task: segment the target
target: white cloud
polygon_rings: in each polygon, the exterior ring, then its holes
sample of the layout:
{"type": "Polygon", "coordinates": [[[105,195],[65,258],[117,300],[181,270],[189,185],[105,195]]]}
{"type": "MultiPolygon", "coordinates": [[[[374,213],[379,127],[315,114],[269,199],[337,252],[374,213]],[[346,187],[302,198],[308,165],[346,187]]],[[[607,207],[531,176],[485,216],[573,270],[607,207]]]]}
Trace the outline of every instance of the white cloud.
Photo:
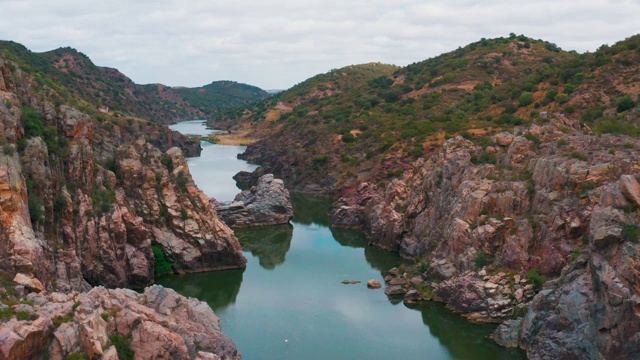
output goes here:
{"type": "Polygon", "coordinates": [[[593,51],[604,43],[613,43],[640,32],[636,17],[640,12],[640,0],[589,0],[578,3],[567,0],[515,1],[437,0],[299,0],[295,2],[282,0],[261,1],[251,0],[193,0],[186,2],[175,0],[99,1],[67,0],[0,0],[0,39],[18,41],[34,51],[44,51],[64,46],[71,46],[87,54],[98,65],[115,67],[139,83],[157,82],[172,85],[200,86],[214,80],[227,79],[249,83],[265,88],[285,88],[332,68],[373,61],[404,65],[431,57],[485,37],[507,36],[511,32],[554,42],[566,50],[593,51]]]}

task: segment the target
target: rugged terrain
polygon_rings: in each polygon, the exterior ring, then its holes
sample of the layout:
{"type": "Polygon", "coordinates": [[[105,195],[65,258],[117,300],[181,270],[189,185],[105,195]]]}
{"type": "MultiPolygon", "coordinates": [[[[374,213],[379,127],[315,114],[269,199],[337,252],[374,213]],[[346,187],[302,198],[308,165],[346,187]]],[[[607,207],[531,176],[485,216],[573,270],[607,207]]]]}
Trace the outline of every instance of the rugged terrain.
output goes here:
{"type": "Polygon", "coordinates": [[[554,44],[513,34],[506,38],[484,39],[440,56],[400,68],[376,64],[357,65],[334,70],[312,78],[257,105],[249,106],[239,117],[219,120],[214,123],[253,131],[253,135],[261,140],[249,146],[243,158],[262,164],[266,168],[263,173],[272,173],[285,181],[291,189],[322,194],[345,195],[355,190],[363,180],[382,187],[396,178],[418,158],[432,155],[448,137],[462,135],[477,142],[486,141],[487,136],[525,124],[529,124],[543,113],[559,112],[585,123],[597,133],[637,134],[637,111],[618,112],[631,105],[640,89],[638,74],[640,36],[635,36],[611,46],[604,45],[594,53],[580,54],[564,51],[554,44]]]}
{"type": "Polygon", "coordinates": [[[153,284],[156,273],[200,271],[244,267],[246,262],[237,239],[230,228],[219,220],[208,199],[194,184],[184,155],[199,155],[198,142],[171,131],[164,125],[136,117],[126,117],[120,112],[98,113],[91,97],[84,98],[81,89],[70,87],[26,64],[34,57],[22,58],[20,52],[10,52],[5,48],[0,55],[0,266],[5,290],[0,297],[1,358],[32,358],[49,354],[54,358],[87,356],[95,358],[103,354],[109,358],[127,358],[119,348],[116,355],[108,342],[130,343],[140,358],[239,358],[232,342],[221,335],[211,308],[194,300],[187,300],[162,288],[150,288],[143,296],[127,290],[108,290],[92,286],[140,288],[153,284]]]}
{"type": "Polygon", "coordinates": [[[639,275],[638,269],[640,164],[638,133],[640,80],[640,34],[587,55],[563,51],[553,44],[512,34],[509,38],[487,39],[336,92],[318,91],[333,84],[331,78],[349,77],[348,68],[332,71],[323,80],[310,79],[304,87],[315,89],[303,95],[284,92],[262,107],[248,108],[236,127],[254,123],[255,136],[264,136],[242,155],[263,165],[256,173],[274,172],[294,190],[340,196],[332,211],[333,226],[362,228],[372,243],[416,260],[415,267],[389,274],[387,292],[391,296],[403,296],[407,302],[434,298],[474,321],[505,322],[494,335],[499,344],[524,348],[531,359],[571,358],[630,359],[640,354],[639,275]]]}
{"type": "Polygon", "coordinates": [[[13,305],[0,304],[0,314],[4,322],[0,328],[0,359],[135,359],[219,359],[232,360],[241,358],[232,341],[225,337],[221,332],[218,318],[207,304],[196,299],[183,297],[172,290],[157,286],[147,287],[143,294],[125,289],[110,290],[103,287],[96,287],[87,292],[53,293],[24,295],[24,289],[2,288],[5,302],[11,298],[13,305]],[[15,296],[6,293],[17,291],[15,296]]]}

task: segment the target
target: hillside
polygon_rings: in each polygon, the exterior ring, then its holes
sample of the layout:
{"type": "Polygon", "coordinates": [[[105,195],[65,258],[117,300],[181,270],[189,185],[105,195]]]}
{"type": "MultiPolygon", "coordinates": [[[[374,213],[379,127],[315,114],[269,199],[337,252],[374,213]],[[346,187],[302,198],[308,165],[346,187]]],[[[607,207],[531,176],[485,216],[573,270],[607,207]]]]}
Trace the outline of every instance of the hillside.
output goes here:
{"type": "Polygon", "coordinates": [[[416,159],[431,154],[447,138],[460,134],[479,144],[487,143],[489,135],[519,126],[546,122],[545,114],[558,112],[583,121],[597,132],[637,134],[638,110],[632,106],[640,89],[638,74],[640,36],[636,35],[613,46],[603,46],[596,53],[580,54],[564,51],[552,43],[513,35],[507,38],[483,39],[452,52],[398,69],[383,67],[387,73],[376,76],[371,72],[357,81],[342,85],[344,80],[354,78],[342,69],[316,76],[256,106],[248,108],[234,118],[218,122],[219,126],[233,126],[253,131],[252,136],[263,139],[248,148],[245,157],[259,163],[287,180],[289,186],[298,190],[326,193],[335,193],[363,180],[382,184],[394,178],[416,159]]]}
{"type": "Polygon", "coordinates": [[[98,106],[107,106],[112,110],[127,116],[133,116],[152,120],[161,123],[171,123],[181,119],[206,118],[222,112],[227,109],[266,98],[268,94],[261,89],[248,85],[227,81],[214,82],[206,86],[194,88],[174,88],[159,84],[138,85],[116,69],[96,66],[86,55],[71,48],[64,48],[42,53],[34,53],[23,46],[14,42],[0,41],[0,51],[6,59],[10,59],[25,71],[36,74],[36,79],[56,90],[57,97],[53,102],[60,103],[70,103],[87,113],[96,114],[98,106]]]}

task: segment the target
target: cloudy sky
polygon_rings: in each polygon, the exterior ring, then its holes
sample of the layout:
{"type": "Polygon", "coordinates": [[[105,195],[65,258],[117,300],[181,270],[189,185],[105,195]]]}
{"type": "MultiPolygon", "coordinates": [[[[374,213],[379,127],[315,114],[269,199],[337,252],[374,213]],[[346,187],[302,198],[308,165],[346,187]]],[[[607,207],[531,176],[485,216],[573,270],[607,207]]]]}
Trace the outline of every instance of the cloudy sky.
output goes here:
{"type": "Polygon", "coordinates": [[[161,83],[173,86],[200,86],[215,80],[232,80],[253,84],[265,89],[285,89],[316,74],[347,65],[378,61],[400,65],[405,65],[428,58],[480,39],[507,36],[512,32],[553,42],[566,50],[593,51],[603,44],[611,44],[640,32],[640,0],[549,0],[527,1],[504,0],[150,0],[0,0],[0,39],[16,41],[39,53],[68,45],[88,55],[97,65],[117,68],[138,83],[161,83]]]}

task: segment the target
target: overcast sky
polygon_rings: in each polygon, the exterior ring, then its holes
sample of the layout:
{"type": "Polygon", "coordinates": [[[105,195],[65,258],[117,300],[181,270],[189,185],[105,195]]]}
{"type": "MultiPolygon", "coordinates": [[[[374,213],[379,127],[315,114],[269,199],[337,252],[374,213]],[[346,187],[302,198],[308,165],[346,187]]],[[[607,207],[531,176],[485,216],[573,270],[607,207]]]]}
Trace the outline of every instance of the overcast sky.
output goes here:
{"type": "Polygon", "coordinates": [[[0,39],[16,41],[37,52],[70,46],[88,55],[97,65],[117,68],[138,83],[161,83],[173,86],[201,86],[215,80],[232,80],[251,84],[266,89],[285,89],[316,74],[347,65],[374,62],[405,65],[432,57],[480,39],[507,36],[512,32],[553,42],[565,50],[593,51],[603,44],[611,44],[640,32],[640,0],[548,0],[528,1],[506,0],[242,0],[0,0],[0,39]]]}

